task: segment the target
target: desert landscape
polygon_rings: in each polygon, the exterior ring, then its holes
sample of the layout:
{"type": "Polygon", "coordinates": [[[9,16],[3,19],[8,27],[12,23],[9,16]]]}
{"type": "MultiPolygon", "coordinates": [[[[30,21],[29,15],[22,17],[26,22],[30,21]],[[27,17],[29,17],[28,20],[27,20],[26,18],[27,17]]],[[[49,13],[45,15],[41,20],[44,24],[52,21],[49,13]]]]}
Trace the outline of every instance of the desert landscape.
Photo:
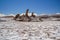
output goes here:
{"type": "Polygon", "coordinates": [[[33,16],[28,16],[28,11],[26,11],[26,15],[20,16],[20,14],[18,14],[15,16],[4,16],[0,17],[0,40],[60,40],[60,15],[56,15],[58,14],[54,15],[45,15],[39,16],[33,15],[35,16],[31,15],[33,16]],[[17,17],[17,15],[18,15],[18,16],[17,17]],[[22,18],[23,18],[23,19],[22,20],[22,18]],[[29,21],[29,19],[30,19],[30,20],[29,21]]]}
{"type": "Polygon", "coordinates": [[[0,40],[60,40],[60,0],[0,0],[0,40]]]}

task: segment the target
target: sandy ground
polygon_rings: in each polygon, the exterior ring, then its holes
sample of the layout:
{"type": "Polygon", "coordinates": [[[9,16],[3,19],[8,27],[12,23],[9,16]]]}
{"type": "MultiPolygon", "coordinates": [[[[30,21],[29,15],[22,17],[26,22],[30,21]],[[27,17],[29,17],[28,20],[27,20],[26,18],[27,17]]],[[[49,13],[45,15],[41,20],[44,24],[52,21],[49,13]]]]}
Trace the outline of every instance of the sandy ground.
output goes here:
{"type": "Polygon", "coordinates": [[[0,18],[0,40],[60,40],[60,21],[50,21],[36,22],[22,22],[16,21],[10,18],[0,18]]]}

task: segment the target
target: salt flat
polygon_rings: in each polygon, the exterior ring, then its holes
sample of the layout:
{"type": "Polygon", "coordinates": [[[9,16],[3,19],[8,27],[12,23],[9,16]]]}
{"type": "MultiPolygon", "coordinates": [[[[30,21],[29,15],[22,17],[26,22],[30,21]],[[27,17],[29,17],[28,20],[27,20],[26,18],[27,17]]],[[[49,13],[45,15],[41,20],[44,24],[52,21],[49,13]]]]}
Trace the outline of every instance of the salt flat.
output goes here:
{"type": "Polygon", "coordinates": [[[0,22],[0,40],[60,40],[60,21],[50,21],[36,22],[22,22],[16,21],[11,18],[0,18],[0,20],[4,20],[0,22]]]}

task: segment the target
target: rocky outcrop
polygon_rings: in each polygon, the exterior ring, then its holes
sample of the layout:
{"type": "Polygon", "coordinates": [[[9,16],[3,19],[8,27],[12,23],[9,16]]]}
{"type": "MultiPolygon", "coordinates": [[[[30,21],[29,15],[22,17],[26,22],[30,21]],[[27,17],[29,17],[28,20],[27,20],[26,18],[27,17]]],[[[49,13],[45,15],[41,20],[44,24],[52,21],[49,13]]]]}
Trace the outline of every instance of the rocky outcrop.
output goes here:
{"type": "Polygon", "coordinates": [[[32,22],[30,21],[35,22],[41,21],[39,17],[33,14],[35,13],[32,12],[31,16],[28,15],[29,11],[29,9],[27,9],[26,12],[27,13],[20,16],[18,13],[14,18],[14,19],[19,21],[26,22],[32,22]]]}
{"type": "Polygon", "coordinates": [[[15,21],[20,15],[21,14],[17,14],[14,18],[15,21]]]}
{"type": "Polygon", "coordinates": [[[36,17],[32,11],[31,17],[36,17]]]}
{"type": "Polygon", "coordinates": [[[27,9],[26,12],[25,16],[28,17],[28,13],[29,9],[27,9]]]}

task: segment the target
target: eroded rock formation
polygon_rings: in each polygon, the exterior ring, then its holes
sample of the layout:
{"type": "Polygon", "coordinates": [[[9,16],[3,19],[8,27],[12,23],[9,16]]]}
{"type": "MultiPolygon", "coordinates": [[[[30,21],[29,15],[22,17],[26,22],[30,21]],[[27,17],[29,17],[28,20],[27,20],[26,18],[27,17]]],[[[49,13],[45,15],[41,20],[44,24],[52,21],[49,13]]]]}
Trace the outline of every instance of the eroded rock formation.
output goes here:
{"type": "Polygon", "coordinates": [[[32,22],[30,21],[34,22],[32,21],[37,22],[42,20],[38,19],[40,18],[35,15],[34,15],[33,11],[30,17],[28,14],[29,14],[29,9],[27,9],[25,14],[21,15],[21,16],[18,14],[16,15],[14,19],[19,21],[26,22],[32,22]]]}
{"type": "Polygon", "coordinates": [[[17,14],[14,18],[15,21],[20,15],[21,14],[17,14]]]}
{"type": "Polygon", "coordinates": [[[29,17],[28,16],[28,13],[29,9],[27,9],[26,12],[25,16],[29,17]]]}
{"type": "Polygon", "coordinates": [[[32,12],[31,17],[35,17],[34,12],[32,12]]]}

